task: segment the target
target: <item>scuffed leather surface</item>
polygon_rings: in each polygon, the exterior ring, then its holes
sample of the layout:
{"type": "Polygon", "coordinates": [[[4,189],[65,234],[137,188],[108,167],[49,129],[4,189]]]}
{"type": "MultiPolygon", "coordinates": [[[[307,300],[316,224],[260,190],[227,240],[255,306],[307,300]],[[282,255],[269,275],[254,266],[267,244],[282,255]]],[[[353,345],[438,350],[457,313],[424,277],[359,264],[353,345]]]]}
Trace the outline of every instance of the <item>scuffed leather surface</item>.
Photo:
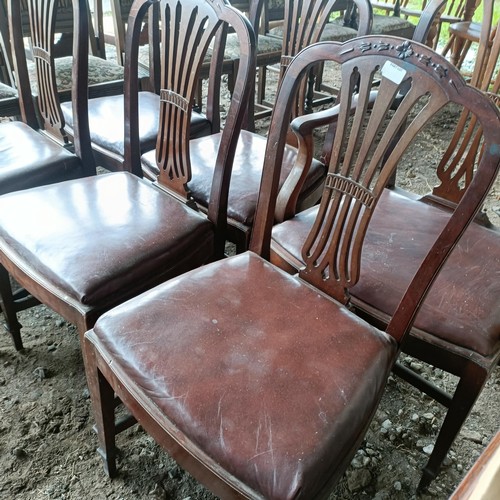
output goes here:
{"type": "Polygon", "coordinates": [[[82,165],[79,158],[22,122],[0,123],[0,194],[6,193],[41,185],[78,177],[83,175],[82,165]]]}
{"type": "MultiPolygon", "coordinates": [[[[234,160],[229,192],[228,211],[228,217],[247,226],[252,225],[257,203],[267,139],[257,134],[242,130],[238,142],[234,160]]],[[[195,200],[202,206],[208,206],[216,156],[219,148],[221,133],[208,136],[190,141],[190,152],[192,172],[192,179],[188,185],[195,200]]],[[[325,172],[325,167],[321,162],[314,160],[302,191],[307,192],[322,182],[325,172]]],[[[290,146],[286,146],[280,180],[281,188],[292,167],[296,158],[297,150],[290,146]]],[[[154,175],[158,175],[158,168],[155,161],[154,152],[143,155],[142,160],[147,170],[154,175]]]]}
{"type": "Polygon", "coordinates": [[[313,498],[331,477],[339,474],[338,464],[355,450],[377,404],[396,354],[396,346],[393,339],[352,315],[342,306],[276,268],[253,253],[246,253],[203,267],[161,285],[100,317],[89,340],[97,344],[105,359],[112,360],[111,367],[124,373],[124,379],[137,385],[141,400],[157,406],[175,426],[188,436],[187,448],[201,448],[216,462],[266,498],[313,498]]]}
{"type": "MultiPolygon", "coordinates": [[[[91,99],[88,102],[89,126],[92,143],[120,156],[124,156],[124,99],[123,95],[108,96],[91,99]]],[[[159,96],[150,92],[139,92],[139,129],[141,152],[155,150],[159,124],[159,109],[160,103],[159,96]]],[[[211,124],[204,115],[193,112],[191,120],[191,137],[198,137],[211,133],[211,124]]],[[[66,122],[73,129],[73,119],[71,103],[63,103],[61,106],[66,122]]]]}
{"type": "Polygon", "coordinates": [[[192,259],[189,263],[192,267],[203,264],[213,253],[213,226],[205,218],[151,185],[128,172],[95,176],[5,195],[0,198],[0,248],[8,246],[15,254],[19,264],[34,271],[59,287],[64,293],[88,305],[101,304],[117,293],[126,295],[135,289],[145,290],[148,283],[157,284],[162,276],[170,277],[179,273],[178,268],[186,264],[183,259],[192,259]]]}
{"type": "MultiPolygon", "coordinates": [[[[469,227],[443,268],[416,319],[415,326],[440,338],[487,356],[497,350],[500,342],[500,233],[474,224],[469,227]]],[[[408,198],[386,189],[369,226],[362,255],[360,281],[351,291],[352,295],[363,302],[389,315],[393,314],[402,295],[433,241],[448,219],[448,214],[442,210],[408,198]]],[[[314,220],[318,208],[314,207],[299,214],[293,219],[273,228],[273,248],[282,249],[303,264],[300,249],[314,220]]]]}

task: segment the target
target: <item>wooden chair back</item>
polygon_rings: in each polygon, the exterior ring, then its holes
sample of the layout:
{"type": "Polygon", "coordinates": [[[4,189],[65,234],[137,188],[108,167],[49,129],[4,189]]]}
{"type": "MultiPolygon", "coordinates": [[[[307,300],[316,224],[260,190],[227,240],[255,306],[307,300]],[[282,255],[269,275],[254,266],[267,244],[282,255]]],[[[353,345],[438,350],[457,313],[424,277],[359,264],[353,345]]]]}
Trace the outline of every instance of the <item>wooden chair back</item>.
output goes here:
{"type": "Polygon", "coordinates": [[[192,176],[189,148],[190,123],[199,80],[207,51],[212,44],[208,94],[212,97],[207,106],[207,114],[213,116],[212,122],[218,120],[222,64],[226,37],[229,25],[233,29],[240,42],[240,56],[235,84],[217,157],[208,212],[210,218],[224,214],[225,225],[225,209],[219,210],[220,204],[226,205],[231,165],[246,107],[255,69],[255,36],[248,20],[223,0],[199,3],[194,0],[179,2],[175,0],[163,0],[156,2],[149,0],[135,0],[129,18],[126,42],[126,53],[128,57],[125,68],[125,100],[126,106],[125,159],[133,172],[141,173],[141,152],[138,141],[138,79],[132,76],[137,75],[140,34],[144,18],[150,7],[158,5],[160,10],[158,20],[161,24],[160,51],[160,123],[156,149],[156,161],[159,169],[158,184],[173,195],[189,203],[191,198],[187,185],[192,176]]]}
{"type": "Polygon", "coordinates": [[[16,116],[20,115],[19,102],[17,94],[12,61],[10,39],[8,27],[8,19],[4,4],[0,2],[0,116],[5,117],[16,116]]]}
{"type": "MultiPolygon", "coordinates": [[[[279,81],[281,81],[289,63],[303,48],[320,41],[321,35],[333,12],[343,11],[350,12],[351,4],[346,0],[317,0],[313,1],[295,0],[293,1],[285,2],[283,30],[283,45],[280,64],[280,72],[279,81]]],[[[365,2],[356,0],[352,5],[359,5],[360,15],[358,21],[358,32],[365,34],[369,33],[371,29],[371,10],[365,9],[365,2]]],[[[297,95],[296,102],[296,108],[293,116],[298,116],[304,113],[307,93],[310,88],[308,81],[303,81],[297,95]]]]}
{"type": "MultiPolygon", "coordinates": [[[[58,0],[56,7],[54,33],[59,35],[54,47],[53,52],[55,58],[71,55],[73,46],[74,25],[73,8],[73,4],[72,0],[58,0]]],[[[29,0],[19,0],[21,11],[21,22],[23,35],[29,39],[31,36],[32,31],[28,9],[29,0]]],[[[89,24],[89,36],[90,48],[92,55],[104,55],[99,51],[93,24],[89,24]]],[[[86,11],[90,19],[90,10],[88,2],[93,0],[87,0],[86,11]]],[[[1,0],[5,10],[8,0],[1,0]]]]}
{"type": "MultiPolygon", "coordinates": [[[[105,42],[116,46],[117,63],[124,66],[125,46],[125,36],[128,19],[133,1],[134,0],[110,0],[111,9],[111,13],[113,21],[113,35],[107,34],[104,36],[105,42]]],[[[147,20],[144,21],[142,32],[142,45],[149,44],[148,27],[147,20]]]]}
{"type": "Polygon", "coordinates": [[[21,4],[16,0],[8,0],[10,29],[19,96],[24,122],[35,126],[36,116],[38,116],[41,129],[60,139],[63,144],[72,146],[90,173],[95,172],[95,165],[91,151],[87,117],[87,92],[88,44],[78,39],[88,40],[88,27],[87,0],[76,0],[73,4],[73,14],[77,28],[73,42],[74,53],[78,55],[76,59],[81,66],[79,71],[73,65],[73,84],[72,89],[74,113],[77,117],[74,128],[75,134],[70,139],[64,129],[65,122],[61,111],[54,66],[53,40],[56,0],[26,0],[32,28],[31,34],[34,60],[37,67],[37,74],[39,93],[37,100],[37,115],[33,107],[33,98],[29,81],[22,28],[22,17],[21,4]]]}
{"type": "MultiPolygon", "coordinates": [[[[461,114],[454,134],[447,150],[437,168],[437,175],[440,182],[434,189],[429,199],[444,205],[455,204],[459,201],[469,185],[472,181],[478,157],[482,154],[484,145],[482,141],[483,129],[479,127],[475,117],[466,108],[461,114]]],[[[498,67],[500,52],[500,40],[498,25],[493,40],[489,39],[490,29],[484,30],[482,42],[479,48],[471,84],[489,95],[491,99],[499,108],[500,73],[498,67]]]]}
{"type": "MultiPolygon", "coordinates": [[[[23,43],[25,24],[23,13],[28,15],[29,21],[29,34],[31,42],[31,49],[36,68],[37,84],[39,91],[37,102],[42,128],[52,134],[59,137],[63,143],[71,142],[64,129],[65,123],[60,107],[60,101],[57,88],[54,60],[56,56],[54,43],[57,0],[44,1],[40,0],[24,0],[24,4],[13,1],[9,1],[11,23],[10,28],[12,35],[16,41],[14,45],[14,52],[17,65],[25,65],[26,61],[23,43]],[[22,5],[27,9],[23,12],[22,5]]],[[[26,95],[25,100],[32,99],[30,90],[28,98],[27,93],[29,86],[29,77],[27,79],[19,82],[25,90],[26,95]]]]}

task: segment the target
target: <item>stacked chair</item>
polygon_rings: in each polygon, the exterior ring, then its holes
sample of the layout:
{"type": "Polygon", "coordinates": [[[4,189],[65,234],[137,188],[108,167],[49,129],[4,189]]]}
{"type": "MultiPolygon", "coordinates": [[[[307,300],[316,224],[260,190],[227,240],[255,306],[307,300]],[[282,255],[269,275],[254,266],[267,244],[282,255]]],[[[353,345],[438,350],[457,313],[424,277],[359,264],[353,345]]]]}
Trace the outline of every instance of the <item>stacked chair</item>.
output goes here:
{"type": "MultiPolygon", "coordinates": [[[[9,194],[1,198],[0,247],[2,308],[7,318],[14,318],[16,310],[12,301],[8,273],[29,293],[77,326],[81,337],[105,310],[169,278],[223,256],[228,186],[232,161],[253,77],[255,61],[255,39],[249,22],[234,9],[222,2],[183,1],[180,9],[178,2],[162,0],[161,11],[163,63],[169,62],[169,70],[163,73],[159,112],[171,126],[161,128],[157,148],[161,174],[155,185],[128,171],[98,175],[9,194]],[[207,216],[180,201],[175,189],[183,189],[182,183],[171,181],[173,172],[188,172],[190,168],[189,141],[185,141],[191,122],[192,102],[205,52],[218,34],[226,31],[230,24],[240,39],[241,52],[238,76],[225,127],[215,157],[207,216]],[[169,37],[176,38],[181,33],[183,44],[168,44],[169,37]]],[[[137,57],[141,24],[145,14],[156,2],[149,0],[135,2],[127,39],[129,57],[125,74],[134,76],[125,81],[127,124],[127,142],[138,141],[138,98],[137,57]]],[[[76,73],[87,61],[88,17],[77,15],[76,73]]],[[[19,324],[12,320],[8,323],[17,348],[22,347],[19,324]]],[[[84,109],[78,109],[79,137],[84,137],[87,114],[84,109]]],[[[75,5],[75,13],[84,12],[85,0],[79,0],[75,5]]],[[[11,9],[18,1],[11,0],[11,9]]],[[[223,53],[223,45],[216,52],[223,53]]]]}
{"type": "MultiPolygon", "coordinates": [[[[196,269],[163,284],[103,314],[84,338],[84,355],[102,456],[108,474],[116,474],[114,395],[118,396],[142,427],[184,467],[221,498],[326,498],[363,438],[400,349],[409,338],[409,332],[440,270],[444,272],[480,207],[500,167],[498,140],[500,112],[480,91],[467,86],[456,68],[425,46],[393,37],[363,37],[341,44],[329,42],[309,46],[291,61],[280,86],[270,127],[261,186],[250,251],[196,269]],[[312,131],[335,119],[337,132],[322,199],[302,240],[298,273],[292,277],[270,261],[276,236],[273,226],[287,134],[295,103],[293,97],[313,66],[324,61],[338,62],[342,69],[341,112],[334,108],[298,117],[291,123],[300,145],[295,168],[303,172],[312,165],[312,131]],[[473,180],[464,189],[456,209],[444,210],[390,192],[384,187],[414,138],[445,104],[457,104],[474,115],[484,132],[484,145],[473,180]],[[371,325],[353,312],[354,294],[374,268],[383,270],[392,260],[377,257],[369,269],[364,256],[390,248],[391,235],[397,248],[411,246],[416,238],[424,244],[413,256],[407,280],[398,280],[397,299],[383,327],[371,325]],[[374,104],[371,90],[379,68],[382,74],[374,104]],[[394,113],[391,104],[402,91],[405,95],[394,113]],[[395,199],[396,210],[387,210],[390,199],[395,199]]],[[[374,293],[393,284],[394,274],[369,289],[374,293]]],[[[293,238],[299,214],[288,222],[288,235],[293,238]]],[[[454,270],[460,279],[465,268],[454,270]]]]}

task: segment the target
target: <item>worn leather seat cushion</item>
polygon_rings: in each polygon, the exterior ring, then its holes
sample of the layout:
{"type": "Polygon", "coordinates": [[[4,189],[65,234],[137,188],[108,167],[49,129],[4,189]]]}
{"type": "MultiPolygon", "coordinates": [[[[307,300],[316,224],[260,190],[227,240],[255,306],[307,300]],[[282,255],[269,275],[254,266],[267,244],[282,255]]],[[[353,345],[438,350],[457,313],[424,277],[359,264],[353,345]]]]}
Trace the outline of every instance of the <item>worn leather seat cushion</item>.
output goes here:
{"type": "MultiPolygon", "coordinates": [[[[257,134],[242,130],[238,142],[234,160],[229,192],[228,217],[244,225],[251,225],[255,214],[267,139],[257,134]]],[[[202,206],[208,206],[216,156],[219,149],[221,134],[214,134],[190,141],[192,177],[189,187],[195,200],[202,206]]],[[[302,191],[305,195],[315,189],[324,177],[325,167],[321,162],[314,160],[302,191]]],[[[280,188],[289,173],[294,163],[297,152],[296,148],[286,145],[280,182],[280,188]]],[[[154,151],[143,155],[142,160],[148,172],[147,176],[156,175],[158,171],[155,160],[154,151]]]]}
{"type": "Polygon", "coordinates": [[[206,218],[145,181],[127,172],[120,172],[81,179],[5,195],[0,198],[0,248],[8,246],[11,258],[17,266],[39,277],[42,284],[45,277],[58,286],[63,297],[70,296],[86,305],[105,304],[110,295],[115,303],[120,293],[125,297],[131,296],[172,276],[202,264],[213,254],[213,226],[206,218]]]}
{"type": "Polygon", "coordinates": [[[265,498],[295,498],[300,490],[301,498],[314,498],[325,486],[325,478],[335,477],[337,468],[354,452],[379,400],[397,351],[394,340],[348,312],[344,307],[251,253],[247,252],[195,270],[159,286],[102,316],[87,336],[106,359],[113,359],[110,369],[118,372],[123,386],[133,389],[134,396],[143,407],[152,408],[161,425],[179,438],[181,431],[188,439],[180,437],[182,445],[195,453],[201,449],[210,457],[215,468],[221,466],[265,498]]]}
{"type": "MultiPolygon", "coordinates": [[[[467,230],[443,268],[415,321],[415,327],[450,342],[473,350],[486,356],[495,351],[500,341],[500,236],[498,232],[473,223],[467,230]]],[[[399,301],[432,243],[445,224],[449,216],[445,211],[386,189],[375,211],[367,233],[362,255],[360,281],[351,291],[354,300],[362,306],[366,304],[388,315],[393,314],[399,301]]],[[[315,218],[317,206],[273,228],[273,251],[282,256],[297,268],[302,261],[300,249],[315,218]]]]}
{"type": "MultiPolygon", "coordinates": [[[[88,101],[89,126],[91,139],[94,144],[114,153],[119,156],[124,156],[124,95],[116,95],[92,99],[88,101]]],[[[142,153],[152,150],[156,147],[156,142],[158,133],[160,101],[158,95],[150,92],[139,92],[139,132],[141,149],[142,153]]],[[[205,116],[199,113],[193,112],[191,122],[191,137],[197,137],[211,133],[211,125],[205,116]]],[[[61,107],[68,126],[73,130],[73,116],[71,103],[63,103],[61,107]]]]}
{"type": "MultiPolygon", "coordinates": [[[[81,160],[76,156],[22,122],[9,122],[0,124],[0,194],[79,177],[83,175],[81,160]]],[[[33,209],[36,207],[28,202],[33,209]]]]}

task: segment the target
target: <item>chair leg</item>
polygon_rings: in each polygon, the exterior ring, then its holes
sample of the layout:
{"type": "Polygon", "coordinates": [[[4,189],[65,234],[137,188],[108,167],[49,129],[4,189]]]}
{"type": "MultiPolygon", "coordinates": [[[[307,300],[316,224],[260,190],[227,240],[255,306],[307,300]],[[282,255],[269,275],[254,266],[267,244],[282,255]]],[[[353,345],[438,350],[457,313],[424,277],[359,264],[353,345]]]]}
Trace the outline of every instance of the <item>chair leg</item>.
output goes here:
{"type": "Polygon", "coordinates": [[[95,422],[99,441],[99,447],[97,451],[103,460],[104,468],[107,474],[111,479],[117,475],[116,460],[117,450],[115,442],[116,429],[115,426],[115,406],[114,391],[97,366],[95,349],[87,341],[84,346],[85,352],[85,359],[87,380],[91,397],[94,418],[95,422]]]}
{"type": "Polygon", "coordinates": [[[438,474],[440,466],[471,410],[481,391],[487,379],[488,373],[485,369],[475,364],[470,363],[461,377],[435,443],[433,451],[426,465],[423,470],[423,474],[418,487],[418,491],[424,491],[438,474]]]}
{"type": "Polygon", "coordinates": [[[22,325],[19,323],[16,312],[16,307],[11,285],[9,274],[5,268],[0,264],[0,307],[4,315],[7,330],[10,334],[14,343],[15,349],[19,351],[23,349],[23,345],[21,335],[21,329],[22,325]]]}

